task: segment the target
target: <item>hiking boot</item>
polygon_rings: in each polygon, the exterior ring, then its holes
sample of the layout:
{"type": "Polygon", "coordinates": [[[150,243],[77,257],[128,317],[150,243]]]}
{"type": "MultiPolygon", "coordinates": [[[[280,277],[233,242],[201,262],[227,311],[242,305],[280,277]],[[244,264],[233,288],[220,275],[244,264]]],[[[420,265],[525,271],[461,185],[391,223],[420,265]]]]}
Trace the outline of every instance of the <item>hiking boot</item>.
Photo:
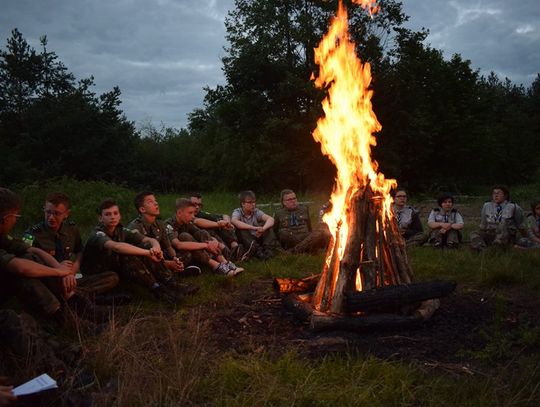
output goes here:
{"type": "Polygon", "coordinates": [[[91,300],[84,296],[79,294],[74,294],[71,298],[67,300],[67,303],[72,310],[81,318],[94,322],[101,323],[108,322],[111,316],[112,311],[110,307],[106,306],[98,305],[94,304],[91,300]]]}
{"type": "Polygon", "coordinates": [[[229,273],[235,273],[231,275],[233,276],[236,275],[244,271],[245,271],[245,269],[241,267],[236,266],[233,262],[229,261],[228,261],[227,265],[229,269],[229,273]]]}
{"type": "Polygon", "coordinates": [[[218,266],[214,271],[218,274],[228,277],[232,277],[239,273],[239,272],[235,271],[239,269],[240,268],[235,268],[234,270],[230,268],[228,263],[224,262],[218,265],[218,266]]]}
{"type": "Polygon", "coordinates": [[[156,299],[173,304],[178,304],[183,301],[183,297],[184,297],[181,293],[162,284],[153,288],[152,291],[156,299]]]}

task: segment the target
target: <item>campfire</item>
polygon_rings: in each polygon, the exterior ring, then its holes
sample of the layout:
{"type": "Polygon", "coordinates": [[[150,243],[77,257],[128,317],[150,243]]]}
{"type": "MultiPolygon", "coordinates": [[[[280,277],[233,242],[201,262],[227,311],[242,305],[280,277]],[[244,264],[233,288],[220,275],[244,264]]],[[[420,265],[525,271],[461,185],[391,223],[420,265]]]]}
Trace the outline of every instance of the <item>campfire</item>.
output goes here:
{"type": "MultiPolygon", "coordinates": [[[[374,134],[382,128],[372,108],[371,71],[369,63],[362,64],[356,55],[355,44],[349,39],[347,11],[340,0],[337,14],[332,20],[329,30],[315,50],[315,60],[319,67],[319,75],[314,80],[317,87],[328,89],[328,95],[323,102],[324,117],[319,120],[313,136],[321,145],[322,152],[328,156],[337,169],[336,181],[331,197],[331,210],[322,217],[332,234],[322,272],[318,275],[302,280],[276,279],[275,284],[284,295],[284,304],[303,319],[310,319],[312,329],[342,328],[357,329],[375,326],[394,326],[428,319],[439,306],[438,297],[446,295],[455,288],[455,284],[443,282],[412,283],[413,275],[408,260],[404,242],[391,209],[393,201],[390,191],[397,186],[395,180],[386,178],[378,169],[378,165],[371,157],[371,147],[376,145],[374,134]]],[[[354,0],[371,13],[376,12],[377,6],[373,0],[354,0]]]]}

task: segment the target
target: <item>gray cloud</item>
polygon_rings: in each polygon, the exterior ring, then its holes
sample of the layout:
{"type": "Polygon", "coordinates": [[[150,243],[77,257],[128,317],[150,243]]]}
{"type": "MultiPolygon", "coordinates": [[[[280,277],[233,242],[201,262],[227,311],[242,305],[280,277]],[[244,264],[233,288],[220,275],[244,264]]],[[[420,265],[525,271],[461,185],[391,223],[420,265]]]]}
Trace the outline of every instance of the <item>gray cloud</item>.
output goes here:
{"type": "MultiPolygon", "coordinates": [[[[179,128],[185,126],[188,113],[202,105],[205,85],[212,87],[224,81],[221,69],[221,58],[224,54],[225,38],[224,19],[235,0],[45,0],[3,0],[0,16],[0,39],[3,47],[13,28],[18,28],[33,47],[39,48],[39,36],[48,35],[49,49],[56,52],[63,63],[79,78],[94,75],[97,93],[106,92],[117,84],[122,90],[122,107],[128,119],[136,122],[147,121],[179,128]]],[[[540,64],[539,6],[537,0],[525,0],[518,3],[499,0],[472,1],[458,0],[403,0],[404,12],[411,16],[409,26],[417,29],[423,26],[431,30],[428,41],[433,47],[444,50],[446,58],[457,52],[485,73],[493,71],[518,83],[530,84],[538,72],[540,64]]]]}

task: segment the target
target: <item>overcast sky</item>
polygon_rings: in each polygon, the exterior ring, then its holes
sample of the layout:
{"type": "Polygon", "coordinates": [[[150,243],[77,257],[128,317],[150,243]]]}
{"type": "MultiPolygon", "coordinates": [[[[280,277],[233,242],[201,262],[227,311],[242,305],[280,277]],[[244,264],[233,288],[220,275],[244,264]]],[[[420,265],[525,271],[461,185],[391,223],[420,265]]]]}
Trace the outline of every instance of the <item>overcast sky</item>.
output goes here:
{"type": "MultiPolygon", "coordinates": [[[[234,0],[0,0],[0,41],[3,49],[12,29],[17,27],[31,45],[39,49],[39,37],[46,34],[49,42],[48,49],[57,53],[60,59],[78,79],[94,75],[97,94],[110,90],[116,84],[122,89],[122,108],[128,119],[139,125],[146,122],[179,128],[186,125],[188,113],[202,105],[205,85],[212,87],[224,81],[221,69],[225,31],[223,22],[228,10],[234,6],[234,0]]],[[[515,82],[528,86],[540,71],[540,0],[507,1],[497,0],[403,0],[404,12],[410,16],[409,27],[417,29],[424,27],[431,30],[427,42],[435,48],[443,50],[448,59],[455,52],[472,61],[473,68],[480,68],[484,74],[492,71],[515,82]]]]}

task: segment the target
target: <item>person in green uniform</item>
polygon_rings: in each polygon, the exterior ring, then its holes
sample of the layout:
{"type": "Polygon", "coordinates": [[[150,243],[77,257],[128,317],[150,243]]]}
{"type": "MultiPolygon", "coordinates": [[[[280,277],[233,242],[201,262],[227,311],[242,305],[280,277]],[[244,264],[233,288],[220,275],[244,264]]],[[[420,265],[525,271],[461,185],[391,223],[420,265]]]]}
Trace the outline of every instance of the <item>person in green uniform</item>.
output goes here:
{"type": "Polygon", "coordinates": [[[93,275],[83,276],[79,273],[83,250],[82,240],[76,223],[69,219],[70,213],[70,197],[61,192],[54,192],[47,195],[44,206],[44,220],[29,228],[23,235],[23,239],[28,245],[42,249],[51,255],[59,262],[71,267],[72,274],[78,277],[75,288],[87,294],[104,294],[118,285],[119,277],[115,272],[105,272],[93,275]]]}
{"type": "Polygon", "coordinates": [[[48,253],[36,247],[32,247],[21,240],[15,239],[9,235],[20,215],[21,202],[19,197],[8,188],[0,188],[0,298],[6,298],[14,293],[23,304],[37,313],[54,319],[61,324],[65,322],[67,317],[73,314],[68,304],[68,300],[73,297],[76,280],[70,264],[65,262],[60,263],[48,253]]]}
{"type": "Polygon", "coordinates": [[[280,194],[281,208],[278,208],[274,214],[274,230],[279,241],[283,248],[292,253],[302,253],[315,252],[316,250],[326,248],[330,238],[330,234],[327,228],[320,227],[313,230],[308,206],[299,203],[295,192],[290,189],[283,189],[280,194]]]}
{"type": "Polygon", "coordinates": [[[183,295],[175,289],[173,285],[167,283],[166,279],[154,265],[160,263],[163,259],[163,253],[158,241],[153,238],[145,236],[136,230],[126,228],[122,226],[120,210],[116,202],[110,197],[101,202],[98,208],[99,224],[91,234],[84,249],[81,267],[83,273],[94,274],[109,271],[113,271],[119,274],[121,279],[135,282],[148,288],[156,298],[172,303],[178,303],[183,299],[183,295]],[[146,257],[151,262],[143,262],[146,257]],[[151,248],[143,248],[147,244],[151,248]]]}
{"type": "Polygon", "coordinates": [[[244,269],[235,265],[224,257],[221,251],[219,243],[216,239],[212,238],[208,232],[197,227],[192,223],[195,217],[196,207],[189,199],[183,198],[179,198],[176,202],[176,211],[173,217],[166,220],[167,230],[172,246],[176,250],[176,254],[184,263],[189,265],[194,264],[202,266],[207,266],[215,272],[228,277],[232,277],[244,271],[244,269]]]}

